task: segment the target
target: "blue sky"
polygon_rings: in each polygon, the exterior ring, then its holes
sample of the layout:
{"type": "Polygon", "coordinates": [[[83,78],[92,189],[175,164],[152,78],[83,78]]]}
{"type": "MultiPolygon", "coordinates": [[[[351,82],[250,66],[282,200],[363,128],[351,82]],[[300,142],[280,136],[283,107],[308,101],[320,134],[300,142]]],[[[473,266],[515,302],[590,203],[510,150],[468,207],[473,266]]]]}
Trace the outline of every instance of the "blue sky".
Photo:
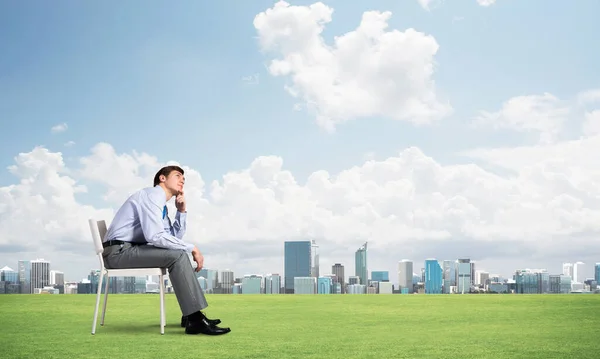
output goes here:
{"type": "MultiPolygon", "coordinates": [[[[61,3],[28,5],[14,2],[0,4],[1,41],[4,55],[0,58],[0,114],[6,130],[0,133],[0,167],[7,168],[15,155],[41,145],[64,153],[67,159],[86,154],[96,142],[109,141],[118,151],[148,151],[163,160],[175,160],[198,169],[209,179],[218,178],[229,170],[245,168],[257,155],[282,155],[286,166],[301,178],[320,168],[336,172],[361,160],[366,153],[374,152],[377,159],[392,155],[413,144],[443,162],[458,161],[452,153],[472,147],[511,145],[520,140],[516,134],[469,129],[463,125],[480,110],[495,110],[511,96],[549,92],[564,98],[600,83],[600,74],[596,71],[600,53],[592,44],[593,34],[600,33],[600,25],[593,19],[600,9],[597,1],[579,1],[568,6],[556,1],[500,1],[490,7],[479,7],[475,1],[449,2],[427,13],[414,1],[326,2],[336,10],[324,34],[327,39],[355,28],[363,11],[375,9],[392,11],[390,27],[402,30],[408,26],[434,36],[439,44],[435,82],[456,111],[450,119],[435,127],[414,128],[411,124],[379,118],[360,119],[339,126],[333,135],[319,129],[310,114],[292,111],[294,101],[283,91],[284,79],[271,77],[265,70],[267,59],[259,50],[252,22],[255,15],[272,5],[272,1],[234,2],[203,2],[185,1],[174,4],[132,1],[116,6],[105,3],[61,3]],[[50,135],[50,127],[65,122],[69,128],[64,134],[50,135]],[[247,86],[241,78],[258,73],[260,84],[247,86]],[[70,139],[77,143],[69,149],[62,146],[70,139]]],[[[12,180],[3,176],[3,185],[12,180]]],[[[311,2],[292,2],[299,5],[311,2]]]]}
{"type": "MultiPolygon", "coordinates": [[[[339,248],[357,248],[361,244],[336,242],[355,223],[357,232],[366,228],[386,236],[419,236],[400,224],[391,231],[385,223],[408,219],[420,225],[402,205],[411,200],[413,213],[422,204],[422,230],[460,238],[465,248],[479,248],[486,254],[506,245],[507,238],[546,238],[546,218],[551,218],[560,237],[572,230],[583,244],[600,234],[596,219],[553,218],[568,215],[576,209],[598,211],[592,204],[600,191],[596,187],[596,162],[569,162],[576,152],[561,151],[560,143],[582,137],[583,110],[579,107],[567,115],[553,148],[539,147],[540,131],[552,127],[550,116],[556,103],[546,112],[514,107],[487,126],[472,127],[473,118],[483,111],[498,113],[508,99],[551,94],[570,109],[581,92],[600,88],[600,51],[594,42],[600,26],[595,18],[600,12],[600,2],[591,0],[573,2],[497,0],[492,6],[479,6],[476,0],[446,1],[428,11],[416,1],[326,1],[334,11],[322,34],[326,44],[357,28],[365,10],[391,11],[388,31],[414,29],[434,38],[440,47],[433,57],[436,100],[450,105],[453,113],[436,122],[420,126],[378,115],[346,121],[329,133],[317,124],[314,113],[293,109],[298,102],[283,88],[292,82],[291,76],[272,76],[267,69],[271,61],[282,54],[262,50],[253,21],[258,14],[272,8],[276,1],[181,1],[174,3],[136,0],[116,5],[104,2],[0,2],[0,119],[3,125],[0,134],[0,193],[11,194],[0,198],[0,247],[3,227],[7,234],[17,230],[6,207],[22,216],[48,215],[37,224],[64,226],[75,239],[80,237],[51,205],[34,212],[35,198],[17,197],[28,191],[9,193],[21,179],[7,172],[17,156],[42,145],[51,152],[61,152],[71,177],[90,188],[87,194],[77,193],[73,210],[87,215],[85,204],[100,212],[117,204],[101,200],[106,190],[123,199],[133,182],[122,186],[84,180],[78,172],[81,158],[89,156],[91,148],[102,141],[111,145],[118,155],[144,152],[157,157],[159,162],[176,161],[199,172],[205,182],[246,183],[243,176],[222,179],[226,173],[247,169],[258,156],[279,156],[301,186],[314,171],[325,170],[332,174],[361,167],[369,157],[379,161],[399,155],[401,165],[413,169],[426,162],[414,152],[399,153],[414,146],[433,158],[422,178],[409,178],[412,187],[432,188],[423,202],[401,192],[402,179],[391,163],[378,164],[380,190],[360,186],[350,180],[334,190],[324,184],[311,203],[277,202],[269,213],[287,212],[293,230],[324,232],[323,249],[341,253],[323,257],[328,263],[353,257],[339,248]],[[506,148],[471,159],[461,154],[477,148],[506,148]],[[309,219],[316,214],[342,212],[346,210],[343,219],[309,219]],[[68,130],[52,134],[50,128],[65,123],[68,130]],[[473,163],[480,167],[450,168],[445,165],[473,163]],[[581,175],[568,186],[554,181],[581,175]],[[378,226],[372,218],[394,212],[378,226]],[[531,122],[539,121],[537,130],[523,131],[531,122]],[[496,164],[512,170],[513,176],[497,170],[496,164]],[[566,212],[553,213],[556,203],[563,204],[566,212]],[[386,190],[386,194],[374,200],[368,196],[386,190]],[[531,208],[551,211],[540,216],[531,208]],[[308,214],[301,211],[314,205],[316,209],[308,214]],[[431,208],[449,210],[436,215],[431,208]],[[357,198],[365,200],[346,209],[357,198]],[[468,243],[479,234],[475,247],[468,243]],[[427,177],[428,172],[440,177],[434,180],[427,177]],[[255,83],[243,80],[257,75],[255,83]],[[522,196],[516,205],[511,196],[522,196]],[[502,123],[510,128],[493,128],[502,123]]],[[[253,200],[260,207],[273,205],[269,198],[230,196],[228,209],[210,198],[213,221],[197,217],[195,230],[216,241],[232,234],[218,227],[218,215],[237,211],[241,219],[234,225],[240,238],[251,238],[256,233],[282,240],[291,235],[272,223],[241,214],[253,200]]],[[[490,270],[507,270],[530,263],[558,269],[562,259],[575,261],[582,252],[565,253],[571,238],[559,237],[552,260],[538,254],[507,265],[500,256],[485,263],[490,270]]],[[[396,261],[406,256],[402,252],[383,260],[392,272],[396,261]]],[[[589,136],[580,148],[597,148],[599,137],[589,136]]],[[[43,183],[29,191],[53,198],[43,183]]],[[[399,49],[398,56],[418,57],[410,46],[399,49]]],[[[444,249],[434,241],[422,245],[444,255],[444,249]]],[[[83,258],[72,270],[89,270],[83,258]]],[[[524,251],[544,251],[539,241],[524,251]]],[[[380,250],[389,252],[394,244],[382,241],[380,250]]],[[[311,5],[310,1],[291,1],[293,5],[311,5]]],[[[22,252],[19,256],[28,259],[34,252],[22,252]]],[[[415,260],[431,256],[415,252],[415,260]]],[[[251,267],[266,274],[269,267],[251,267]]],[[[539,104],[539,97],[524,102],[539,104]]],[[[292,189],[283,198],[295,197],[292,189]]],[[[303,37],[298,31],[290,41],[303,37]]],[[[40,154],[27,154],[28,160],[40,154]]],[[[202,202],[200,196],[189,201],[202,202]]]]}

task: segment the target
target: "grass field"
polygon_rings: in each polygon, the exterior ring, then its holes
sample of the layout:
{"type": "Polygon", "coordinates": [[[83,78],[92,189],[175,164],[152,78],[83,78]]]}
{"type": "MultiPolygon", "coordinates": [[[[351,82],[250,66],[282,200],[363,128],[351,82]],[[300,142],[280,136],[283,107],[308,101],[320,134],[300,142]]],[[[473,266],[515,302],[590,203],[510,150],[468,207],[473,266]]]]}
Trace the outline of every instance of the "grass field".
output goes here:
{"type": "Polygon", "coordinates": [[[278,295],[207,295],[210,305],[206,312],[209,317],[222,319],[224,325],[232,327],[232,332],[223,336],[185,335],[179,325],[181,314],[174,295],[167,295],[167,325],[164,336],[159,333],[159,297],[155,295],[110,295],[105,326],[98,325],[96,335],[91,334],[95,295],[0,295],[0,358],[309,358],[596,358],[600,358],[600,295],[278,295]]]}

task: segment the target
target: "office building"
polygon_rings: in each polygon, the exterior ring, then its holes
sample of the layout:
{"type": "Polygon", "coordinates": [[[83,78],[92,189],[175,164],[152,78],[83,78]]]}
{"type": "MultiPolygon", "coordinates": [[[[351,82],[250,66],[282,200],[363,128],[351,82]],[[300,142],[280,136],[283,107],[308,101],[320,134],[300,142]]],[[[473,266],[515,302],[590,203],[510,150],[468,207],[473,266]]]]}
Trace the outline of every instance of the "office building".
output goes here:
{"type": "Polygon", "coordinates": [[[305,277],[294,277],[294,294],[315,294],[317,285],[317,278],[310,276],[305,277]]]}
{"type": "Polygon", "coordinates": [[[458,259],[456,263],[457,263],[457,280],[456,278],[457,286],[457,292],[461,294],[468,293],[471,291],[471,285],[472,281],[471,276],[471,271],[472,267],[471,264],[470,259],[458,259]]]}
{"type": "Polygon", "coordinates": [[[573,283],[582,284],[585,282],[584,267],[584,263],[582,262],[577,262],[573,264],[573,274],[572,281],[573,283]]]}
{"type": "Polygon", "coordinates": [[[381,282],[380,281],[378,290],[379,294],[392,294],[393,292],[393,286],[391,282],[381,282]]]}
{"type": "Polygon", "coordinates": [[[318,278],[320,274],[319,267],[319,248],[315,240],[311,240],[311,276],[317,278],[318,278]]]}
{"type": "Polygon", "coordinates": [[[50,285],[64,285],[64,273],[60,271],[52,270],[50,272],[50,285]]]}
{"type": "Polygon", "coordinates": [[[563,263],[563,275],[570,277],[572,280],[573,281],[574,281],[573,264],[571,263],[563,263]]]}
{"type": "Polygon", "coordinates": [[[263,292],[262,287],[263,279],[262,275],[250,274],[252,275],[245,275],[242,279],[242,294],[260,294],[263,292]]]}
{"type": "Polygon", "coordinates": [[[371,279],[372,281],[383,282],[389,282],[389,272],[387,271],[372,271],[371,274],[371,279]]]}
{"type": "Polygon", "coordinates": [[[456,270],[456,265],[454,261],[444,260],[442,265],[443,275],[443,293],[449,294],[452,286],[455,286],[456,270]]]}
{"type": "Polygon", "coordinates": [[[345,278],[344,267],[341,263],[337,263],[332,266],[332,272],[335,277],[334,283],[339,283],[340,293],[344,293],[345,283],[345,278]]]}
{"type": "Polygon", "coordinates": [[[560,294],[567,294],[571,292],[571,277],[564,275],[549,275],[549,293],[560,294]]]}
{"type": "Polygon", "coordinates": [[[436,259],[427,259],[425,262],[425,280],[424,285],[426,294],[442,294],[443,276],[443,272],[442,268],[439,263],[436,259]]]}
{"type": "Polygon", "coordinates": [[[9,283],[18,284],[19,282],[19,273],[16,271],[7,266],[6,266],[1,269],[0,270],[0,281],[3,281],[9,283]]]}
{"type": "Polygon", "coordinates": [[[368,282],[368,276],[367,253],[367,241],[355,252],[355,276],[360,277],[360,284],[367,286],[368,282]]]}
{"type": "Polygon", "coordinates": [[[515,274],[515,293],[520,294],[530,294],[549,293],[551,288],[550,285],[550,276],[545,269],[523,269],[521,270],[517,270],[515,274]]]}
{"type": "Polygon", "coordinates": [[[480,286],[484,288],[488,284],[490,276],[489,272],[483,271],[478,269],[475,273],[475,285],[480,286]]]}
{"type": "Polygon", "coordinates": [[[18,260],[18,266],[17,270],[19,275],[20,293],[25,294],[29,294],[33,293],[31,285],[31,262],[28,260],[18,260]]]}
{"type": "Polygon", "coordinates": [[[281,276],[278,274],[267,274],[269,275],[265,276],[265,281],[264,286],[266,295],[267,294],[279,294],[281,289],[281,276]]]}
{"type": "Polygon", "coordinates": [[[286,241],[284,244],[284,293],[294,293],[295,283],[295,278],[298,277],[304,278],[305,277],[311,277],[311,271],[313,267],[311,262],[312,258],[311,252],[312,248],[312,241],[286,241]]]}
{"type": "Polygon", "coordinates": [[[366,285],[358,284],[349,284],[347,287],[347,294],[366,294],[366,290],[367,286],[366,285]]]}
{"type": "Polygon", "coordinates": [[[31,261],[31,285],[32,289],[42,289],[50,285],[50,263],[43,259],[37,259],[31,261]]]}
{"type": "Polygon", "coordinates": [[[409,293],[413,293],[413,262],[409,260],[405,259],[398,263],[398,284],[402,292],[409,293]]]}
{"type": "Polygon", "coordinates": [[[333,286],[332,278],[329,276],[318,277],[318,286],[317,293],[320,294],[332,294],[332,284],[333,286]]]}
{"type": "Polygon", "coordinates": [[[234,272],[228,269],[225,269],[220,271],[220,292],[224,294],[228,294],[232,293],[233,289],[234,281],[234,272]]]}

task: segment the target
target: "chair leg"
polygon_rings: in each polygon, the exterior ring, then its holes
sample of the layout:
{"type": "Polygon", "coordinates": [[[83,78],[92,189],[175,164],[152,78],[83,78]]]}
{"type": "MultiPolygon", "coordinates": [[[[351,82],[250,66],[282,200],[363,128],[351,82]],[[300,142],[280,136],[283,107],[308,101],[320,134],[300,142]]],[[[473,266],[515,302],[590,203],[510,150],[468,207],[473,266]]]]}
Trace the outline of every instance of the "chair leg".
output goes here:
{"type": "Polygon", "coordinates": [[[160,308],[161,330],[161,334],[164,335],[165,319],[165,297],[164,278],[162,274],[159,276],[160,284],[159,282],[160,294],[160,308]]]}
{"type": "Polygon", "coordinates": [[[95,308],[93,321],[92,330],[92,335],[96,334],[95,333],[97,321],[98,312],[100,300],[102,284],[103,279],[103,275],[101,275],[100,277],[99,275],[99,280],[97,288],[97,295],[95,308]]]}
{"type": "Polygon", "coordinates": [[[108,295],[109,294],[108,289],[109,287],[110,277],[107,273],[106,278],[105,288],[104,301],[102,314],[101,325],[102,327],[104,324],[106,311],[108,295]]]}

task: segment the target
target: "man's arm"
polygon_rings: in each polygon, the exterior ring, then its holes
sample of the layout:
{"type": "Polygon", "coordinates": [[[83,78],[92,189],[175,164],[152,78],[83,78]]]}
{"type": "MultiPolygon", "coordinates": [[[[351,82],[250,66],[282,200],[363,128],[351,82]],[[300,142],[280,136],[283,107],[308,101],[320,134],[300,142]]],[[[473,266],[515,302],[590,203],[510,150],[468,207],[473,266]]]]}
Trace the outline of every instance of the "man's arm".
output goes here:
{"type": "Polygon", "coordinates": [[[164,230],[164,226],[162,220],[162,208],[155,203],[144,193],[141,197],[139,203],[137,203],[139,211],[139,218],[142,230],[145,237],[146,241],[156,247],[172,249],[182,249],[191,252],[195,247],[194,245],[186,243],[179,238],[173,236],[164,230]]]}
{"type": "Polygon", "coordinates": [[[173,224],[174,233],[176,238],[182,239],[186,231],[186,226],[187,212],[183,212],[177,211],[175,217],[173,224]]]}

